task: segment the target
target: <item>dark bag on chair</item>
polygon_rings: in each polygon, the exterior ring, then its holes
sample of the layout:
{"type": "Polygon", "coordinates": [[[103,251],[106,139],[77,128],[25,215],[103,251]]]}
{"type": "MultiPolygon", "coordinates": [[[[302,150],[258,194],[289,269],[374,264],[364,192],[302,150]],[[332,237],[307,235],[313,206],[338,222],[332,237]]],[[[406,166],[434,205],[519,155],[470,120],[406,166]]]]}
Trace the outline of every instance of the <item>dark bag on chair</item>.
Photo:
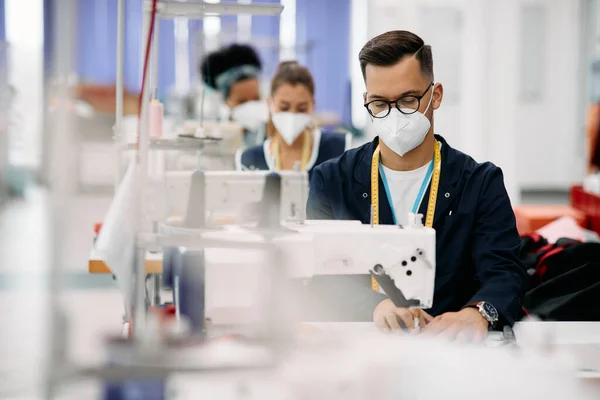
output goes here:
{"type": "Polygon", "coordinates": [[[572,269],[548,280],[526,293],[523,303],[523,307],[529,315],[534,315],[542,320],[565,321],[600,321],[600,263],[588,263],[572,269]]]}
{"type": "Polygon", "coordinates": [[[521,257],[529,273],[528,290],[523,301],[523,309],[526,314],[534,315],[544,320],[573,321],[600,321],[600,308],[596,305],[600,303],[600,243],[585,243],[571,239],[561,239],[554,244],[549,244],[540,235],[531,235],[522,238],[521,257]]]}

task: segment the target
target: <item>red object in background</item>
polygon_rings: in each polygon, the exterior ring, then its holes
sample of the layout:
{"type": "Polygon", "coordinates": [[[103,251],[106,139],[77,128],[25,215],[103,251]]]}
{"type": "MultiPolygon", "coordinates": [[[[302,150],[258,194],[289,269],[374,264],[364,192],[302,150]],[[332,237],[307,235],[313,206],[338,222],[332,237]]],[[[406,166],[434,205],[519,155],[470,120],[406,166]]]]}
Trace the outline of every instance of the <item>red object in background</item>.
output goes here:
{"type": "Polygon", "coordinates": [[[98,236],[102,227],[102,223],[95,223],[94,226],[94,232],[96,236],[98,236]]]}
{"type": "Polygon", "coordinates": [[[586,227],[587,223],[586,214],[576,208],[565,205],[521,205],[514,208],[518,231],[521,236],[532,233],[552,222],[562,217],[568,216],[573,218],[581,227],[586,227]]]}
{"type": "MultiPolygon", "coordinates": [[[[155,307],[153,306],[149,308],[149,311],[159,316],[159,321],[162,326],[165,322],[170,319],[175,318],[176,310],[174,305],[168,305],[163,307],[155,307]]],[[[133,325],[130,319],[129,321],[128,330],[128,337],[131,338],[133,333],[133,325]]]]}
{"type": "Polygon", "coordinates": [[[573,186],[570,191],[570,198],[571,206],[576,209],[585,214],[587,218],[587,224],[585,227],[600,234],[600,196],[595,194],[584,191],[582,186],[573,186]]]}

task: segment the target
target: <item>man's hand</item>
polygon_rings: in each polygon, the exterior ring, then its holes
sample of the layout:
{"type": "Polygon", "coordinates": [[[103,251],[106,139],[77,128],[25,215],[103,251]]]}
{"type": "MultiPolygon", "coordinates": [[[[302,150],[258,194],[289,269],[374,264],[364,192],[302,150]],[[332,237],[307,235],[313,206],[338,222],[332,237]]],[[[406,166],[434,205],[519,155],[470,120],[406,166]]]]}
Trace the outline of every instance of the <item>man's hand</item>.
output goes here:
{"type": "Polygon", "coordinates": [[[427,334],[438,335],[452,340],[481,342],[487,335],[489,325],[488,321],[484,318],[476,308],[465,308],[458,312],[448,312],[437,317],[425,327],[423,333],[427,334]]]}
{"type": "Polygon", "coordinates": [[[397,331],[404,329],[411,331],[415,328],[413,319],[418,318],[420,328],[426,326],[429,322],[433,321],[433,317],[424,311],[419,309],[397,308],[390,299],[385,299],[377,305],[373,313],[373,320],[377,328],[383,331],[397,331]]]}

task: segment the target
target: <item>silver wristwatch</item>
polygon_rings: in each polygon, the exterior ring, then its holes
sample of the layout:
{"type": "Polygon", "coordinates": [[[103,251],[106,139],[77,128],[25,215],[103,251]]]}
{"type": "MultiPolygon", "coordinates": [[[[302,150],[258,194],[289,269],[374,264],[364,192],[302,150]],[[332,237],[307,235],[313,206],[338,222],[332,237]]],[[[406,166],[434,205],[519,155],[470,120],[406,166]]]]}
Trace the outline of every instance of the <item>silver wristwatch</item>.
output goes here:
{"type": "Polygon", "coordinates": [[[483,317],[487,320],[491,327],[492,327],[498,322],[499,316],[498,312],[495,307],[491,304],[487,302],[481,301],[476,304],[475,306],[483,317]]]}

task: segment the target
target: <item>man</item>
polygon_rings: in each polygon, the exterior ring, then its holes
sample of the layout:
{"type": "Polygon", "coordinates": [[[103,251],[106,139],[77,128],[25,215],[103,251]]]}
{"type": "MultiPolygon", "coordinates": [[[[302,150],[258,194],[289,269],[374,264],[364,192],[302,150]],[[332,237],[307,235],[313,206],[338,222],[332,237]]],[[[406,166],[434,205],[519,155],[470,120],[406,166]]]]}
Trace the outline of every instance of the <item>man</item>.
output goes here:
{"type": "Polygon", "coordinates": [[[378,136],[372,141],[316,168],[311,179],[307,212],[311,219],[348,219],[387,224],[405,224],[410,212],[426,215],[428,203],[435,201],[435,212],[429,217],[436,232],[437,260],[434,301],[433,306],[428,312],[398,308],[386,297],[377,304],[372,314],[375,324],[381,329],[413,328],[413,318],[418,318],[425,332],[457,338],[483,339],[490,326],[512,325],[520,314],[526,274],[518,257],[520,242],[510,201],[505,188],[501,169],[490,163],[479,164],[470,157],[454,149],[441,137],[434,134],[434,111],[440,107],[443,96],[443,86],[434,80],[431,48],[418,36],[406,31],[391,31],[371,39],[360,52],[359,58],[367,90],[364,96],[364,102],[378,136]],[[371,176],[378,172],[378,204],[372,204],[371,176]],[[438,165],[442,167],[438,173],[437,197],[430,198],[432,186],[438,165]],[[381,163],[380,167],[372,170],[372,163],[381,163]]]}

